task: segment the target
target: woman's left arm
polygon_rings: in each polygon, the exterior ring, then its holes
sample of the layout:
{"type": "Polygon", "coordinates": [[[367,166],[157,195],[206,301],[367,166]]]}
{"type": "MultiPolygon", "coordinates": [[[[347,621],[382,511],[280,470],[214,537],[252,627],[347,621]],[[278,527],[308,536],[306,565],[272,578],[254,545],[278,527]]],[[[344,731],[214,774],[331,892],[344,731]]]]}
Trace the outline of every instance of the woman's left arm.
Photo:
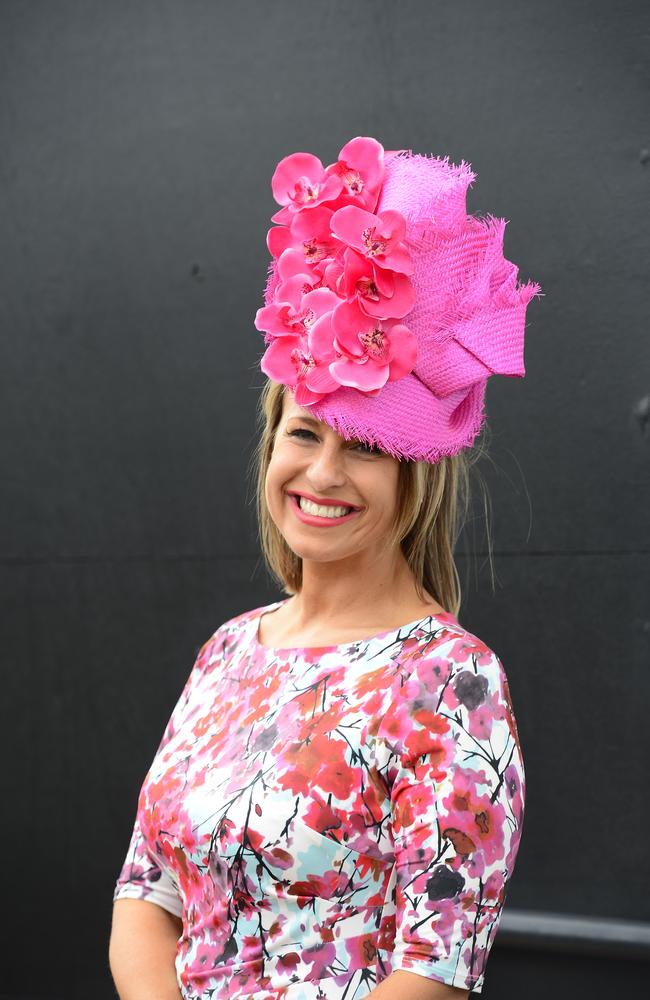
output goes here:
{"type": "Polygon", "coordinates": [[[404,970],[396,970],[380,983],[368,996],[374,1000],[462,1000],[469,997],[469,991],[460,989],[404,970]]]}
{"type": "Polygon", "coordinates": [[[505,900],[507,883],[513,871],[522,830],[525,780],[523,760],[504,667],[496,654],[473,635],[452,638],[429,655],[419,657],[377,732],[390,746],[390,809],[395,859],[393,903],[395,927],[389,974],[372,993],[373,1000],[408,1000],[464,997],[482,988],[488,956],[496,935],[505,900]]]}

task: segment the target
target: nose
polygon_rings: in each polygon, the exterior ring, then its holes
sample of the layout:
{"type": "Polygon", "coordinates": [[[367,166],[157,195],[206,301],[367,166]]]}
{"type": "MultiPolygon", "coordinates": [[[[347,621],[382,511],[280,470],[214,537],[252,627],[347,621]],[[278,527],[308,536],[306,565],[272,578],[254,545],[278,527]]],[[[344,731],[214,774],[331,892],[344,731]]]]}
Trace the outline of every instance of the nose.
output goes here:
{"type": "Polygon", "coordinates": [[[343,452],[336,441],[324,442],[318,449],[312,460],[306,473],[308,479],[315,493],[324,494],[333,487],[342,486],[346,481],[343,459],[343,452]]]}

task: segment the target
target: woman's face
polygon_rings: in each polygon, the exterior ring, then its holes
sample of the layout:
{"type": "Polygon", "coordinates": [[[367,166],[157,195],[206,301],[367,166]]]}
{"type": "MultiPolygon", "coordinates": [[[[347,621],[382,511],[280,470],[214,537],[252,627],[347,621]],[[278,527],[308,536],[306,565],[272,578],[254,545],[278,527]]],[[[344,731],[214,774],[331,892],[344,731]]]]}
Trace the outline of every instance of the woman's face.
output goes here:
{"type": "Polygon", "coordinates": [[[350,557],[364,551],[372,553],[379,548],[393,522],[397,501],[399,461],[392,456],[376,451],[359,441],[347,441],[325,423],[315,419],[306,408],[297,405],[289,392],[285,392],[281,419],[276,432],[273,451],[265,482],[265,497],[271,517],[291,549],[303,559],[329,562],[350,557]],[[297,493],[306,494],[317,501],[334,501],[338,505],[355,507],[353,514],[332,518],[297,509],[297,493]]]}

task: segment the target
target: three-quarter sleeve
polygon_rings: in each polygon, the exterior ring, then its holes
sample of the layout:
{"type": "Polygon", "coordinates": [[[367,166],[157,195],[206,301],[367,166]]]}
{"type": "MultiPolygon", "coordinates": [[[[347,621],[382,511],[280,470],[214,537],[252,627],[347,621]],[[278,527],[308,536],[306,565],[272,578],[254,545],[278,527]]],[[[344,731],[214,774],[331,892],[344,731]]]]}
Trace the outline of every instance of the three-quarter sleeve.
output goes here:
{"type": "Polygon", "coordinates": [[[505,671],[497,655],[467,633],[444,644],[432,655],[418,659],[386,723],[396,750],[391,789],[391,819],[395,848],[395,943],[391,969],[402,969],[463,989],[481,993],[488,955],[496,934],[505,899],[507,881],[513,872],[523,825],[525,778],[522,755],[505,671]]]}
{"type": "Polygon", "coordinates": [[[177,888],[169,875],[150,854],[140,827],[139,819],[137,815],[125,860],[115,886],[113,899],[124,898],[145,899],[158,905],[178,917],[182,917],[182,904],[177,888]]]}
{"type": "MultiPolygon", "coordinates": [[[[148,776],[146,776],[140,791],[136,815],[128,849],[113,892],[113,901],[122,898],[145,899],[158,905],[178,917],[182,917],[182,902],[177,886],[158,856],[154,854],[143,832],[142,811],[147,806],[142,792],[148,776]]],[[[154,757],[154,761],[179,730],[192,710],[192,697],[218,633],[200,648],[192,669],[166,726],[154,757]]]]}

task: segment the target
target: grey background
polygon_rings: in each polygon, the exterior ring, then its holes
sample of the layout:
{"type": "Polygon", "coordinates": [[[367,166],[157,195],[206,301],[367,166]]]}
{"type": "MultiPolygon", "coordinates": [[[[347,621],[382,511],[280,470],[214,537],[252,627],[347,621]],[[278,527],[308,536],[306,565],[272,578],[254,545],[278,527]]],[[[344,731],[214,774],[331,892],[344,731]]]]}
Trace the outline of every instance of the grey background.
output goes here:
{"type": "MultiPolygon", "coordinates": [[[[644,2],[428,2],[424,0],[323,2],[130,2],[0,0],[0,464],[0,575],[3,653],[3,970],[2,997],[112,997],[107,954],[113,886],[128,845],[140,784],[199,647],[226,618],[279,597],[261,568],[246,465],[254,443],[262,338],[252,325],[266,274],[271,172],[282,155],[303,148],[330,162],[354,134],[470,162],[479,176],[469,194],[469,209],[507,217],[506,253],[546,294],[528,307],[525,379],[492,379],[488,389],[493,461],[481,467],[492,498],[497,590],[491,593],[482,524],[471,522],[459,560],[467,591],[461,621],[496,650],[506,667],[525,753],[527,801],[524,835],[506,906],[650,921],[647,850],[648,671],[650,636],[650,351],[649,345],[650,9],[644,2]]],[[[539,955],[498,946],[490,958],[483,997],[563,996],[609,996],[623,975],[616,961],[553,956],[541,972],[539,955]]],[[[630,962],[623,976],[628,986],[640,985],[649,969],[630,962]]]]}

